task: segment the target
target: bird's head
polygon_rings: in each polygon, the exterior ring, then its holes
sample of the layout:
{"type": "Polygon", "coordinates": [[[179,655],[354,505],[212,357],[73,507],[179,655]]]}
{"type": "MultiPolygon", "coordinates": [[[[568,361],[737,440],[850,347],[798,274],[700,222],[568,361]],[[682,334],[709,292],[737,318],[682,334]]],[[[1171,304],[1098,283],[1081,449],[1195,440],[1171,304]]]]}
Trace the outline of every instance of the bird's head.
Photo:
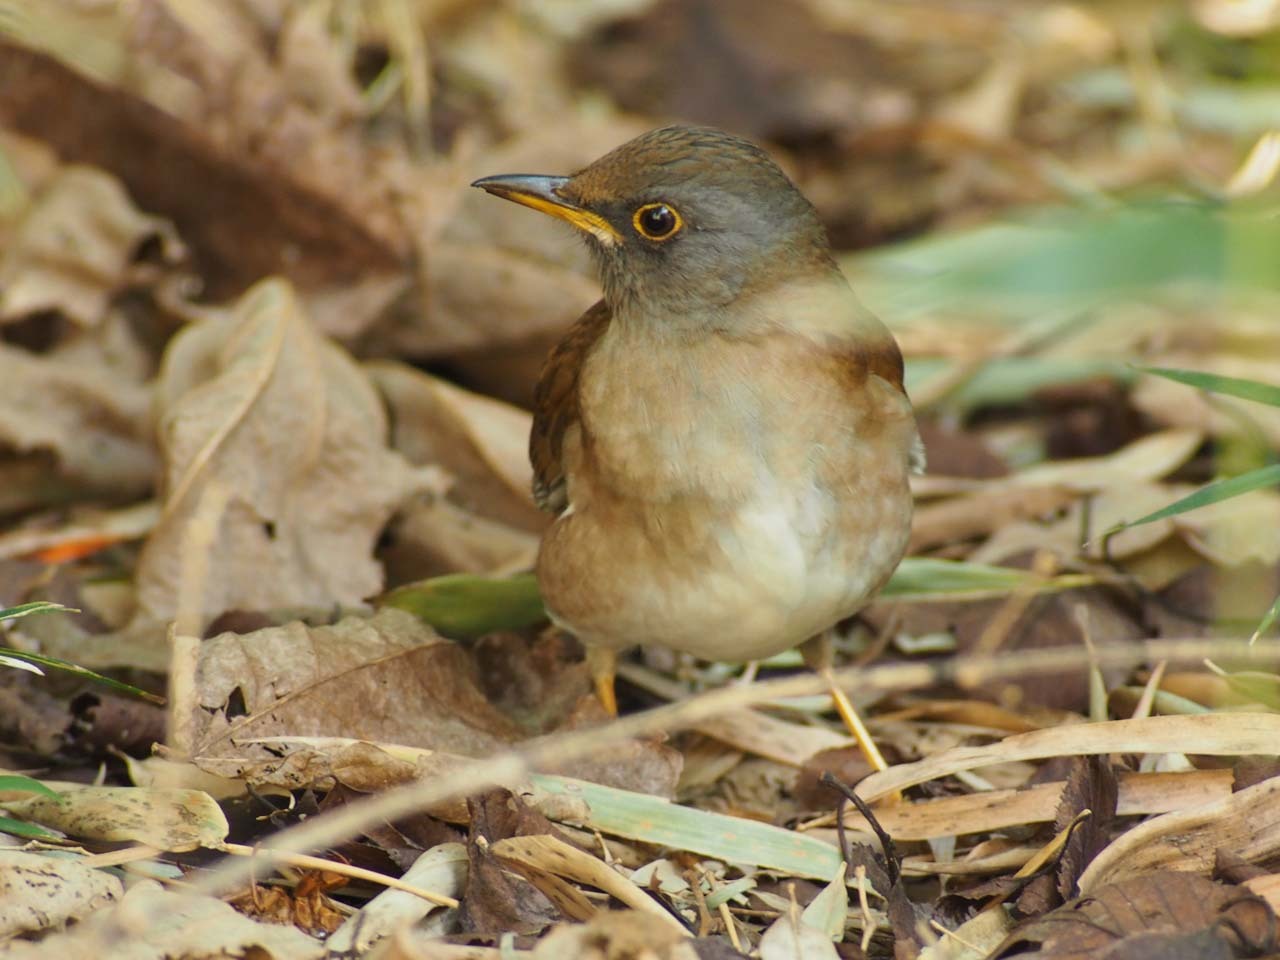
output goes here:
{"type": "Polygon", "coordinates": [[[738,299],[784,278],[827,277],[835,272],[825,232],[813,208],[783,172],[757,145],[713,128],[670,126],[651,131],[616,148],[573,176],[503,175],[480,178],[472,185],[566,221],[584,233],[600,269],[606,299],[616,316],[640,309],[676,318],[682,315],[717,316],[738,299]]]}

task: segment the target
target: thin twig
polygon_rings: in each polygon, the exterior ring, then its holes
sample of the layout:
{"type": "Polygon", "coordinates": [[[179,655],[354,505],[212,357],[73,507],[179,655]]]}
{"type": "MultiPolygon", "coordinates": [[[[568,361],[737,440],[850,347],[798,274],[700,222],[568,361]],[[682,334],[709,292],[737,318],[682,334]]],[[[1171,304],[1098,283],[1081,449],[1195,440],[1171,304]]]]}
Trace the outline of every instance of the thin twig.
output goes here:
{"type": "MultiPolygon", "coordinates": [[[[601,727],[552,735],[522,744],[518,749],[477,760],[453,771],[448,779],[425,779],[396,787],[311,818],[272,837],[271,850],[282,853],[318,849],[357,835],[378,822],[398,819],[431,805],[469,795],[494,784],[516,782],[531,770],[593,755],[638,737],[686,729],[708,718],[781,697],[811,696],[826,689],[825,681],[814,675],[800,674],[748,685],[726,687],[620,719],[601,727]]],[[[889,664],[877,667],[839,670],[836,675],[839,683],[877,691],[914,689],[953,684],[974,689],[1004,678],[1049,674],[1077,667],[1088,659],[1084,650],[1074,646],[1005,652],[993,657],[958,656],[925,663],[889,664]]],[[[1275,650],[1270,644],[1250,647],[1246,641],[1193,638],[1110,644],[1096,653],[1100,665],[1128,668],[1162,659],[1178,662],[1209,656],[1243,664],[1274,664],[1275,650]]],[[[215,893],[243,885],[252,871],[251,861],[229,858],[200,878],[199,889],[215,893]]],[[[122,928],[119,937],[129,936],[122,928]]]]}
{"type": "MultiPolygon", "coordinates": [[[[897,883],[901,875],[901,859],[897,853],[892,837],[883,828],[868,804],[857,794],[854,788],[841,781],[828,771],[824,771],[820,779],[822,784],[838,791],[843,797],[854,805],[870,826],[880,840],[886,861],[887,870],[891,886],[897,883]]],[[[837,824],[843,824],[843,809],[837,809],[837,824]]],[[[842,841],[842,856],[845,850],[842,841]]]]}
{"type": "Polygon", "coordinates": [[[303,869],[320,870],[370,882],[415,895],[435,905],[453,908],[459,907],[459,900],[407,883],[402,880],[352,865],[303,854],[291,853],[264,847],[227,843],[225,847],[226,851],[237,856],[251,858],[251,863],[260,859],[276,864],[284,864],[303,869]]]}

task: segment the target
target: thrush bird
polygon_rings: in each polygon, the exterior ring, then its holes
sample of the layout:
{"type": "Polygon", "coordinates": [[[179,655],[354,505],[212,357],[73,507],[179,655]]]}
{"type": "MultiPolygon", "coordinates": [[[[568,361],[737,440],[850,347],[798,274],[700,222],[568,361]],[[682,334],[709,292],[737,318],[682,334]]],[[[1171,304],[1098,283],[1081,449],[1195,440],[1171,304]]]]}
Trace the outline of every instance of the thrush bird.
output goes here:
{"type": "Polygon", "coordinates": [[[765,152],[746,140],[709,128],[669,125],[627,142],[572,176],[504,175],[482,178],[474,186],[566,221],[585,235],[603,285],[603,298],[582,316],[550,355],[537,385],[530,445],[536,503],[558,515],[541,542],[536,574],[550,617],[583,642],[599,696],[614,713],[613,679],[618,651],[642,643],[659,644],[709,660],[744,661],[765,658],[823,633],[864,606],[888,579],[906,548],[912,511],[908,474],[923,463],[923,452],[903,382],[902,354],[889,331],[857,301],[833,259],[824,229],[813,207],[765,152]]]}

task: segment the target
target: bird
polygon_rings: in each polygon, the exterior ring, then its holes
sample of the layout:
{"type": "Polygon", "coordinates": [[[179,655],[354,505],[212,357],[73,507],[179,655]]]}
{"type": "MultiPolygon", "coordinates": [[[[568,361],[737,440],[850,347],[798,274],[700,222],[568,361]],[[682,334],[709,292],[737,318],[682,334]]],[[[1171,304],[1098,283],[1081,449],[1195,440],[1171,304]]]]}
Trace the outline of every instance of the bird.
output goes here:
{"type": "MultiPolygon", "coordinates": [[[[857,299],[838,266],[817,211],[775,161],[756,143],[716,128],[677,124],[654,129],[622,144],[572,175],[505,174],[480,178],[472,186],[567,222],[585,238],[604,293],[551,351],[535,388],[529,448],[535,503],[556,515],[540,541],[535,574],[550,620],[581,641],[598,698],[611,715],[618,714],[614,682],[619,652],[640,644],[660,645],[710,661],[752,662],[800,645],[808,660],[828,664],[832,627],[861,610],[888,580],[907,548],[913,505],[908,476],[923,469],[924,452],[904,383],[903,355],[890,331],[857,299]]],[[[861,742],[871,740],[845,700],[836,705],[861,742]]]]}

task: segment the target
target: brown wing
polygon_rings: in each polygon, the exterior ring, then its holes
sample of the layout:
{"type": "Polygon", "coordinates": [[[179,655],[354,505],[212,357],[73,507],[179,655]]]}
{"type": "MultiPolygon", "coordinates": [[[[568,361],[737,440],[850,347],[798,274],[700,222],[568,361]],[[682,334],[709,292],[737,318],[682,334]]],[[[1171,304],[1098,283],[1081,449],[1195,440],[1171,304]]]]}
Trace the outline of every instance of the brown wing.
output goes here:
{"type": "Polygon", "coordinates": [[[533,497],[539,508],[558,513],[568,505],[562,456],[564,438],[569,428],[579,420],[579,374],[587,355],[609,324],[611,314],[603,299],[587,310],[571,328],[549,356],[542,370],[534,395],[534,413],[529,445],[529,454],[533,469],[533,497]]]}
{"type": "MultiPolygon", "coordinates": [[[[865,392],[873,377],[888,385],[884,398],[883,413],[890,418],[912,417],[912,409],[904,386],[904,362],[897,342],[887,328],[869,316],[862,335],[857,341],[836,353],[837,362],[851,389],[865,392]]],[[[925,472],[926,458],[923,443],[917,431],[907,454],[911,473],[921,474],[925,472]]]]}

